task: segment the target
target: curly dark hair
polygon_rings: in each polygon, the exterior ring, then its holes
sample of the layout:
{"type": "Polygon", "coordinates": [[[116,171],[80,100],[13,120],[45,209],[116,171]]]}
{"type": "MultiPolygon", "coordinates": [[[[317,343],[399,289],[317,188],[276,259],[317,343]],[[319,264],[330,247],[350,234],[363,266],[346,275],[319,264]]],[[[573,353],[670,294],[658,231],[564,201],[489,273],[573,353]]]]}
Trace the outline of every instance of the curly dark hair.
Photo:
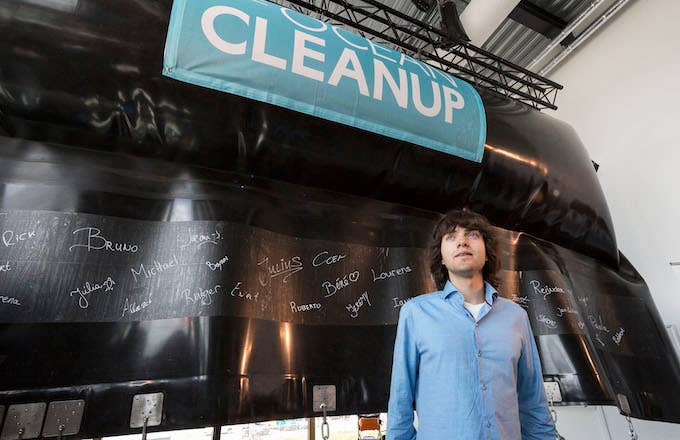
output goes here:
{"type": "Polygon", "coordinates": [[[442,237],[453,231],[458,226],[471,230],[476,230],[482,233],[485,245],[487,260],[483,268],[483,279],[495,287],[497,283],[495,275],[500,266],[500,262],[495,234],[492,226],[485,217],[477,213],[467,210],[450,210],[438,221],[433,230],[428,247],[428,254],[430,271],[437,288],[441,291],[449,278],[447,268],[442,264],[441,245],[442,237]]]}

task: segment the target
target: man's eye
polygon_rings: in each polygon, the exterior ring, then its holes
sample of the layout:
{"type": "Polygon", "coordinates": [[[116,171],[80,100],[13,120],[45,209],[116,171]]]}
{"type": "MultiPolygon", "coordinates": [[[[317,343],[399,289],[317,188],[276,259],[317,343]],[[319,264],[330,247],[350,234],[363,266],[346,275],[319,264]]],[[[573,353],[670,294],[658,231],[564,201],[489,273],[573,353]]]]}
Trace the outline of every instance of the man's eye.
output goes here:
{"type": "Polygon", "coordinates": [[[466,234],[468,238],[473,239],[477,239],[481,238],[481,233],[478,231],[470,231],[466,234]]]}

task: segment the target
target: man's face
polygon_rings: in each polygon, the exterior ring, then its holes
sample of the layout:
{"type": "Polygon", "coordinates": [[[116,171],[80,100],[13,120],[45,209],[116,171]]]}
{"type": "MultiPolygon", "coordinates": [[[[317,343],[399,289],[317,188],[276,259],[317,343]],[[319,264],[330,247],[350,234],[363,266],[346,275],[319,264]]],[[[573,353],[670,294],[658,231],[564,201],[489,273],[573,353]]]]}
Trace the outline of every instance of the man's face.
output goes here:
{"type": "Polygon", "coordinates": [[[469,230],[460,226],[456,226],[454,230],[442,237],[441,248],[442,261],[449,272],[461,277],[469,278],[478,273],[481,274],[486,260],[486,252],[484,240],[480,231],[474,230],[469,230]]]}

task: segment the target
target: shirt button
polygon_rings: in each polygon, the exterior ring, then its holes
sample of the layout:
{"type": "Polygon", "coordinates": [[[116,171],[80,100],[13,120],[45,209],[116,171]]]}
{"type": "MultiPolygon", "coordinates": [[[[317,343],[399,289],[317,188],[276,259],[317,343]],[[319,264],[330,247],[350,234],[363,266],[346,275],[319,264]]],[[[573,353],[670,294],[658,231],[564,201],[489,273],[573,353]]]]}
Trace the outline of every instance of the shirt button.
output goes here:
{"type": "Polygon", "coordinates": [[[482,353],[480,349],[477,354],[478,354],[478,357],[481,357],[482,355],[482,353]]]}
{"type": "Polygon", "coordinates": [[[489,422],[487,422],[487,426],[486,424],[487,428],[489,428],[491,427],[491,423],[489,422]]]}
{"type": "Polygon", "coordinates": [[[485,391],[487,388],[486,384],[482,384],[481,389],[485,391]]]}
{"type": "Polygon", "coordinates": [[[476,328],[480,325],[478,323],[475,323],[475,328],[476,328]]]}

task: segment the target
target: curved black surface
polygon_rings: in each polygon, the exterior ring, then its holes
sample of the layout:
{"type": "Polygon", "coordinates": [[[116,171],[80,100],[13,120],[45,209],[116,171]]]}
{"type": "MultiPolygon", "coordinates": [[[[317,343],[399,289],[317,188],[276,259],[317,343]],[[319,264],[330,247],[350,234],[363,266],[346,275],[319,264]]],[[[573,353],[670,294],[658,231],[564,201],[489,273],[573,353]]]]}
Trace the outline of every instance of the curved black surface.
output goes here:
{"type": "Polygon", "coordinates": [[[313,415],[310,389],[317,384],[337,385],[339,414],[385,410],[395,324],[401,300],[432,289],[421,255],[437,213],[465,205],[486,214],[499,229],[503,256],[500,292],[527,308],[538,342],[546,379],[558,381],[566,403],[619,404],[624,395],[634,417],[678,422],[680,369],[644,280],[618,251],[607,205],[585,150],[570,126],[518,104],[484,93],[489,137],[481,164],[252,101],[172,81],[159,75],[170,1],[24,0],[0,3],[0,211],[0,268],[0,301],[0,405],[79,398],[87,402],[80,436],[127,433],[132,394],[161,391],[165,394],[162,430],[313,415]],[[135,254],[68,248],[83,241],[75,229],[96,224],[109,239],[141,247],[135,254]],[[277,278],[260,287],[258,262],[266,255],[274,261],[299,256],[306,266],[285,285],[277,278]],[[224,284],[226,293],[239,281],[267,299],[261,303],[230,295],[212,295],[210,305],[190,304],[181,291],[224,284]],[[182,271],[162,270],[138,287],[131,269],[171,261],[174,255],[182,271]],[[116,279],[116,289],[90,291],[85,311],[72,291],[109,276],[116,279]],[[361,280],[325,298],[323,281],[334,281],[355,270],[361,271],[361,280]],[[326,246],[348,256],[320,270],[311,262],[326,246]],[[215,245],[194,242],[188,252],[174,254],[191,234],[210,236],[216,229],[223,233],[215,245]],[[292,311],[290,303],[318,303],[323,309],[292,311]],[[205,267],[227,255],[223,270],[205,267]],[[367,291],[372,304],[355,302],[367,291]],[[389,275],[376,281],[374,271],[389,275]]]}
{"type": "MultiPolygon", "coordinates": [[[[86,410],[81,435],[126,433],[132,394],[161,391],[165,394],[165,415],[160,430],[313,415],[311,387],[332,384],[338,388],[338,415],[386,409],[394,329],[400,305],[411,296],[433,289],[426,273],[423,248],[437,214],[403,206],[248,176],[76,148],[2,138],[0,180],[3,184],[0,213],[2,259],[13,269],[0,275],[0,293],[19,302],[2,304],[0,334],[0,404],[85,398],[86,410]],[[288,285],[276,276],[261,284],[259,261],[264,254],[284,258],[299,253],[304,270],[291,274],[288,285]],[[256,302],[222,293],[203,305],[200,297],[184,302],[181,290],[211,287],[217,282],[230,287],[241,280],[243,289],[261,294],[256,302]],[[74,230],[95,224],[110,241],[140,246],[137,253],[117,253],[101,249],[84,249],[84,236],[74,230]],[[182,271],[168,268],[137,285],[141,265],[166,260],[175,251],[182,271]],[[94,290],[86,295],[86,308],[72,291],[111,275],[117,283],[112,291],[94,290]],[[361,272],[360,282],[342,287],[330,297],[323,283],[355,270],[361,272]],[[321,267],[311,264],[320,249],[346,258],[321,267]],[[230,258],[219,272],[203,265],[205,259],[214,262],[225,252],[230,258]],[[218,242],[204,246],[184,236],[189,230],[218,242]],[[291,312],[290,301],[302,304],[318,303],[322,308],[291,312]],[[406,266],[413,270],[376,280],[376,274],[406,266]],[[372,304],[348,309],[366,291],[372,304]],[[219,241],[209,234],[217,228],[223,235],[219,241]],[[21,241],[16,240],[22,232],[35,232],[21,241]],[[188,252],[179,252],[189,242],[188,252]]],[[[578,253],[522,233],[498,229],[503,255],[499,291],[527,308],[538,341],[546,379],[559,382],[566,403],[614,404],[619,394],[626,396],[634,416],[671,421],[677,420],[677,364],[671,362],[671,348],[645,284],[624,258],[620,269],[612,269],[578,253]],[[611,338],[622,328],[625,332],[618,342],[611,338]],[[658,379],[647,380],[650,370],[658,379]]]]}
{"type": "Polygon", "coordinates": [[[480,165],[460,158],[250,100],[174,81],[161,75],[163,50],[171,1],[140,1],[68,0],[51,7],[46,2],[22,1],[0,4],[0,29],[6,37],[0,43],[3,65],[0,75],[0,124],[11,136],[118,152],[248,174],[442,212],[450,207],[468,205],[486,213],[496,225],[522,231],[595,256],[615,266],[618,262],[617,246],[608,209],[588,156],[575,133],[568,125],[508,100],[484,94],[488,131],[484,161],[480,165]]]}

